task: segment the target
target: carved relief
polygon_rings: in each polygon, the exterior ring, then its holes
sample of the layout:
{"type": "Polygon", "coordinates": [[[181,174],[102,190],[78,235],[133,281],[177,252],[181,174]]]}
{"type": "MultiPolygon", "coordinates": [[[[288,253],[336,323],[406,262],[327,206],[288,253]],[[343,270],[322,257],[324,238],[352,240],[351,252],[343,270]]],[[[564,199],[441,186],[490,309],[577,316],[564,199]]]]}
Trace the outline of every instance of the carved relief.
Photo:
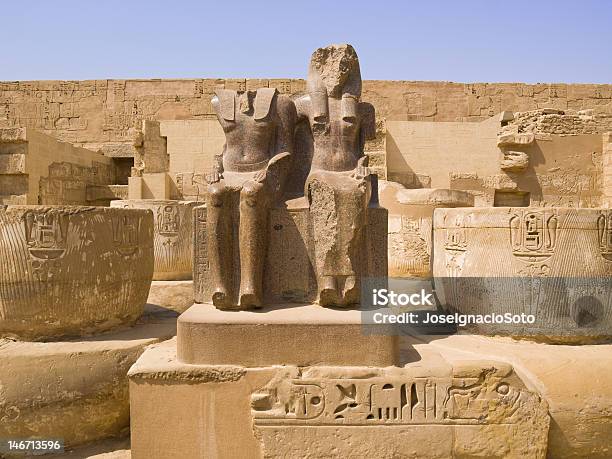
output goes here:
{"type": "Polygon", "coordinates": [[[154,280],[187,280],[193,277],[193,241],[192,212],[197,203],[190,201],[156,200],[126,200],[124,201],[113,201],[110,206],[115,207],[150,209],[154,217],[154,253],[155,261],[154,280]]]}
{"type": "Polygon", "coordinates": [[[166,205],[161,205],[157,212],[157,222],[159,235],[160,234],[167,237],[177,237],[180,225],[180,218],[178,205],[174,204],[168,204],[166,205]]]}
{"type": "Polygon", "coordinates": [[[468,242],[467,231],[464,224],[464,218],[461,216],[457,216],[454,222],[449,228],[445,230],[445,241],[444,245],[447,275],[451,277],[460,276],[465,260],[465,253],[467,249],[468,242]]]}
{"type": "Polygon", "coordinates": [[[598,218],[597,222],[598,236],[599,245],[601,252],[602,256],[607,260],[612,261],[612,211],[607,210],[602,212],[602,213],[598,218]]]}
{"type": "Polygon", "coordinates": [[[66,249],[66,244],[69,221],[68,215],[56,212],[36,213],[29,212],[24,217],[24,221],[26,241],[30,255],[36,259],[47,260],[56,259],[62,257],[66,249]]]}
{"type": "Polygon", "coordinates": [[[129,256],[133,255],[138,251],[139,245],[140,217],[131,215],[124,214],[122,215],[112,217],[112,229],[113,241],[118,252],[124,256],[129,256]]]}
{"type": "Polygon", "coordinates": [[[392,424],[475,424],[518,423],[529,409],[529,405],[537,396],[524,389],[512,375],[511,371],[501,371],[495,368],[485,368],[465,376],[449,375],[445,377],[413,377],[408,370],[405,375],[379,376],[357,379],[345,378],[297,378],[274,383],[260,392],[254,393],[251,398],[252,414],[256,426],[305,425],[323,425],[366,426],[392,424]]]}
{"type": "Polygon", "coordinates": [[[542,261],[553,255],[557,239],[558,225],[558,219],[555,215],[544,212],[523,211],[514,215],[510,220],[509,224],[510,228],[510,237],[513,254],[520,259],[527,261],[542,261]]]}

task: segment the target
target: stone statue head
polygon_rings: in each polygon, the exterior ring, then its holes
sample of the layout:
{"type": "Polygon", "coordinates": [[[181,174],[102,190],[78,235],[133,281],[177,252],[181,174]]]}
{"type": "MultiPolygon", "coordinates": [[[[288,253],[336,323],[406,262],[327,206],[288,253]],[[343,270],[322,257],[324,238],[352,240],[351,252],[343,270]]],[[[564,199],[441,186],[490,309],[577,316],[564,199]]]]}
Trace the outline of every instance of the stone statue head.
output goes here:
{"type": "Polygon", "coordinates": [[[312,54],[310,62],[307,83],[309,93],[316,93],[325,92],[328,97],[337,98],[341,98],[343,94],[349,94],[354,97],[359,98],[361,94],[361,77],[358,57],[353,47],[349,44],[340,44],[338,45],[332,45],[318,49],[312,54]]]}

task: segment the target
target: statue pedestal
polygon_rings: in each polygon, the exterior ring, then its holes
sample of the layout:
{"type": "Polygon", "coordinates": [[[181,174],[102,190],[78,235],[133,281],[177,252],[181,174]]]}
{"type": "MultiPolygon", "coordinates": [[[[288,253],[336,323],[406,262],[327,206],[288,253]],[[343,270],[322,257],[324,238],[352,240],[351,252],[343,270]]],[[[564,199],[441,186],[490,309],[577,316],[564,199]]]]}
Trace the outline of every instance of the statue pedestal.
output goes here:
{"type": "Polygon", "coordinates": [[[323,365],[353,365],[386,367],[399,364],[399,352],[398,337],[383,334],[367,335],[363,333],[361,322],[361,312],[357,310],[342,310],[326,308],[316,305],[278,305],[254,311],[222,311],[209,304],[195,304],[180,316],[177,327],[177,356],[183,363],[209,365],[239,365],[245,367],[294,364],[300,366],[323,365]]]}
{"type": "MultiPolygon", "coordinates": [[[[133,459],[176,457],[260,458],[265,457],[301,458],[361,457],[423,457],[432,458],[467,457],[544,458],[547,450],[549,418],[547,402],[532,388],[532,382],[518,376],[511,365],[497,360],[482,360],[473,355],[444,357],[429,344],[414,345],[419,356],[415,361],[394,366],[336,365],[299,366],[291,363],[303,359],[302,347],[289,346],[285,349],[287,365],[261,365],[255,368],[225,364],[188,364],[177,359],[177,341],[173,339],[148,348],[130,370],[131,447],[133,459]]],[[[241,322],[243,336],[233,335],[206,346],[222,349],[254,344],[256,324],[241,322]]],[[[363,351],[366,347],[353,338],[346,343],[340,333],[336,341],[337,355],[353,354],[352,345],[363,351]]],[[[210,327],[212,312],[208,312],[208,324],[185,321],[199,310],[193,309],[184,314],[179,326],[210,327]]],[[[301,343],[300,325],[286,324],[301,343]]],[[[310,334],[311,344],[316,346],[317,334],[310,334]]],[[[285,348],[290,341],[277,343],[278,348],[285,348]]],[[[236,318],[226,328],[238,327],[236,318]]],[[[258,355],[263,352],[256,347],[251,349],[258,355]]]]}

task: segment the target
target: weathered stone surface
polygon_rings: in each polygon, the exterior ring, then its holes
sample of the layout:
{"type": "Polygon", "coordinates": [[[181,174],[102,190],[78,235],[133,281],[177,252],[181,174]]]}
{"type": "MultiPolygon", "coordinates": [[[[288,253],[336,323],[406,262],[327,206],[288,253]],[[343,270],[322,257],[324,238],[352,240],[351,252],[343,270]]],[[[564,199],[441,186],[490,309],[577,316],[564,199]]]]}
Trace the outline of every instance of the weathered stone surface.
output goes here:
{"type": "Polygon", "coordinates": [[[356,310],[345,311],[324,309],[316,305],[284,305],[273,309],[267,308],[257,312],[241,311],[219,311],[211,305],[197,304],[181,315],[177,327],[177,355],[180,361],[191,364],[216,365],[228,364],[249,367],[292,364],[301,366],[316,365],[356,365],[385,366],[397,364],[399,360],[398,337],[390,333],[365,334],[361,321],[361,312],[356,310]],[[337,346],[337,336],[342,336],[343,346],[337,346]]]}
{"type": "MultiPolygon", "coordinates": [[[[0,127],[25,126],[39,130],[60,140],[67,141],[94,150],[100,149],[112,156],[135,155],[129,130],[140,127],[142,120],[166,120],[205,119],[214,116],[210,100],[216,88],[237,89],[253,89],[261,87],[276,87],[282,93],[294,95],[305,90],[305,81],[298,79],[235,79],[203,79],[40,81],[0,82],[0,88],[5,116],[0,117],[0,127]]],[[[363,85],[363,97],[374,105],[379,116],[391,120],[464,121],[482,120],[505,110],[523,112],[542,107],[557,107],[567,111],[595,108],[596,113],[612,114],[612,85],[567,84],[481,83],[455,83],[445,82],[364,80],[363,85]]]]}
{"type": "Polygon", "coordinates": [[[390,277],[432,277],[431,269],[433,226],[433,213],[435,208],[454,207],[468,207],[474,205],[474,198],[472,194],[456,190],[438,189],[405,189],[402,185],[392,182],[380,182],[380,197],[381,203],[389,212],[388,253],[388,269],[390,277]]]}
{"type": "Polygon", "coordinates": [[[113,183],[115,173],[112,160],[99,153],[76,147],[30,129],[0,128],[0,202],[15,204],[74,205],[108,205],[110,198],[90,193],[90,187],[103,187],[113,183]]]}
{"type": "Polygon", "coordinates": [[[148,209],[152,211],[154,222],[154,255],[155,259],[153,280],[187,280],[192,279],[193,263],[193,210],[199,203],[191,201],[151,200],[116,200],[111,202],[112,207],[135,209],[148,209]]]}
{"type": "Polygon", "coordinates": [[[157,281],[153,280],[146,303],[154,305],[181,313],[185,311],[194,304],[194,288],[193,281],[189,280],[179,281],[157,281]]]}
{"type": "Polygon", "coordinates": [[[176,359],[174,343],[168,342],[148,348],[130,372],[132,455],[135,459],[172,454],[187,458],[205,456],[250,458],[271,457],[384,457],[474,457],[545,458],[549,421],[546,402],[536,393],[526,387],[527,382],[513,371],[512,366],[502,362],[470,357],[469,361],[456,357],[445,360],[421,346],[422,360],[400,367],[378,368],[359,366],[338,367],[320,366],[300,368],[294,366],[251,368],[183,364],[176,359]],[[209,376],[200,380],[183,377],[197,371],[209,376]],[[202,426],[207,426],[206,435],[201,435],[202,426]]]}
{"type": "Polygon", "coordinates": [[[0,437],[5,438],[62,438],[68,447],[122,434],[129,425],[129,401],[127,371],[148,345],[170,338],[176,331],[176,317],[151,312],[145,314],[133,328],[82,340],[40,343],[0,340],[0,388],[0,437]]]}
{"type": "Polygon", "coordinates": [[[536,388],[547,403],[551,421],[548,439],[548,458],[606,458],[610,456],[610,439],[612,435],[612,422],[610,418],[612,403],[612,377],[612,345],[553,345],[501,338],[460,335],[456,335],[434,340],[424,346],[436,348],[446,359],[459,358],[491,359],[506,362],[520,370],[531,388],[536,388]]]}
{"type": "Polygon", "coordinates": [[[436,278],[436,292],[447,308],[467,314],[531,314],[535,316],[534,323],[484,324],[472,326],[476,332],[488,334],[503,334],[547,340],[576,342],[610,338],[612,329],[612,212],[606,209],[528,208],[465,208],[461,209],[437,209],[434,214],[434,262],[433,271],[436,278]]]}
{"type": "Polygon", "coordinates": [[[503,133],[498,136],[497,146],[501,148],[506,147],[513,147],[527,145],[531,144],[535,141],[535,137],[533,133],[525,133],[509,132],[507,133],[503,133]]]}
{"type": "Polygon", "coordinates": [[[0,253],[3,260],[9,260],[0,268],[0,334],[30,339],[40,339],[53,336],[86,334],[106,330],[119,325],[133,323],[141,314],[147,297],[153,271],[153,217],[151,211],[70,206],[0,206],[0,253]]]}
{"type": "Polygon", "coordinates": [[[512,151],[502,151],[503,156],[500,164],[500,168],[505,171],[510,172],[521,172],[525,170],[529,165],[529,157],[526,153],[522,152],[512,151]]]}

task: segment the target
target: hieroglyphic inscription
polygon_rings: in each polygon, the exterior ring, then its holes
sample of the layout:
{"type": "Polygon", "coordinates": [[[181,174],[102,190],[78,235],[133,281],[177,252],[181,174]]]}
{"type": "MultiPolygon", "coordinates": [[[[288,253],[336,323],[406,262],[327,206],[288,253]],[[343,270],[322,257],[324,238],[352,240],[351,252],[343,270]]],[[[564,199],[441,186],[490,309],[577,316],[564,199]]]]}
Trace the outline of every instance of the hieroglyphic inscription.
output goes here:
{"type": "Polygon", "coordinates": [[[528,402],[533,395],[516,384],[509,374],[497,373],[490,368],[483,368],[481,373],[460,377],[417,377],[396,375],[387,377],[381,376],[362,379],[338,378],[294,379],[281,383],[282,387],[268,387],[264,390],[253,394],[251,400],[252,414],[256,426],[293,425],[330,425],[363,426],[387,424],[486,424],[519,422],[520,414],[516,416],[517,412],[528,409],[528,402]]]}

